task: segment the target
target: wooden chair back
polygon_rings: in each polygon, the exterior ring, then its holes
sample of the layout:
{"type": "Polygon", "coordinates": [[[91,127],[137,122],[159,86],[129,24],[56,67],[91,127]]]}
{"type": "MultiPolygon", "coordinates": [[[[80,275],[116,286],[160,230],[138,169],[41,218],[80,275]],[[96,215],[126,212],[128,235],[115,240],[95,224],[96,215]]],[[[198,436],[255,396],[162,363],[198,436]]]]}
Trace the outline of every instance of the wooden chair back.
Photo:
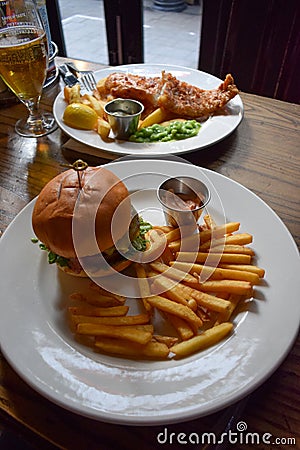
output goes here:
{"type": "Polygon", "coordinates": [[[232,73],[240,90],[246,92],[279,99],[300,104],[300,0],[203,0],[201,39],[200,44],[199,69],[223,79],[227,73],[232,73]]]}

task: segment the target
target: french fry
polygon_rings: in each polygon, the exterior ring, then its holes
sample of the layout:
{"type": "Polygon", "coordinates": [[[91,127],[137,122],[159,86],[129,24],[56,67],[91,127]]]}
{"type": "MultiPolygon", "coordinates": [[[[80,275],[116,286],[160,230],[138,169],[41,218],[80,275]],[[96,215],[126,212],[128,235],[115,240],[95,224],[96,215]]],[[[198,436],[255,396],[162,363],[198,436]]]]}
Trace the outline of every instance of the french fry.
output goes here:
{"type": "Polygon", "coordinates": [[[179,289],[178,284],[164,276],[160,276],[155,279],[152,284],[153,294],[158,289],[159,292],[164,291],[166,296],[171,300],[172,300],[185,306],[189,306],[188,300],[179,289]]]}
{"type": "Polygon", "coordinates": [[[124,339],[129,341],[136,342],[140,344],[145,344],[151,340],[153,332],[152,334],[150,331],[142,330],[138,329],[133,326],[123,326],[103,325],[88,323],[79,323],[77,327],[76,332],[79,334],[97,336],[103,336],[107,337],[124,339]]]}
{"type": "Polygon", "coordinates": [[[109,138],[110,129],[111,129],[109,124],[107,121],[100,117],[98,117],[97,131],[103,140],[108,140],[109,138]]]}
{"type": "Polygon", "coordinates": [[[225,235],[226,234],[232,233],[238,230],[239,230],[240,224],[239,222],[229,222],[219,226],[215,226],[214,228],[210,228],[206,230],[200,231],[200,242],[203,243],[213,239],[213,240],[225,235]]]}
{"type": "Polygon", "coordinates": [[[255,252],[249,247],[247,247],[242,245],[224,244],[226,245],[212,247],[209,249],[210,253],[229,253],[242,254],[246,254],[251,256],[255,256],[255,252]]]}
{"type": "Polygon", "coordinates": [[[225,299],[214,296],[201,291],[182,284],[181,283],[176,286],[183,298],[188,299],[194,299],[199,305],[209,309],[213,311],[219,312],[223,312],[229,309],[229,302],[225,299]]]}
{"type": "Polygon", "coordinates": [[[173,301],[160,296],[153,296],[148,298],[148,302],[154,307],[165,312],[175,315],[198,327],[202,325],[202,321],[189,307],[178,303],[173,302],[173,301]]]}
{"type": "Polygon", "coordinates": [[[180,283],[175,283],[174,281],[163,276],[161,276],[156,278],[152,284],[153,294],[157,291],[160,293],[162,289],[164,292],[163,296],[165,296],[171,300],[184,305],[187,306],[194,311],[196,311],[198,306],[196,301],[191,297],[190,293],[185,293],[183,287],[180,283]]]}
{"type": "Polygon", "coordinates": [[[148,303],[147,299],[151,294],[150,288],[145,269],[142,265],[136,263],[135,266],[136,273],[138,278],[138,284],[140,292],[140,295],[144,305],[146,311],[150,314],[152,313],[152,308],[150,304],[148,303]]]}
{"type": "Polygon", "coordinates": [[[126,297],[106,290],[102,287],[93,281],[90,281],[89,287],[91,290],[96,292],[100,294],[100,295],[112,297],[112,298],[117,300],[119,303],[120,304],[124,304],[126,300],[126,297]]]}
{"type": "Polygon", "coordinates": [[[67,309],[69,309],[70,314],[75,315],[87,316],[104,317],[125,316],[128,312],[129,308],[130,307],[125,305],[109,307],[98,307],[92,306],[85,305],[81,306],[71,306],[67,309]]]}
{"type": "Polygon", "coordinates": [[[64,97],[68,104],[75,103],[80,103],[81,101],[80,86],[79,82],[71,87],[67,86],[64,87],[64,97]]]}
{"type": "Polygon", "coordinates": [[[130,357],[134,358],[145,357],[153,359],[167,359],[169,352],[169,347],[164,343],[159,342],[151,341],[144,345],[141,345],[135,342],[131,342],[128,346],[128,340],[106,338],[101,337],[101,339],[96,339],[95,343],[95,347],[99,350],[106,353],[111,354],[117,355],[125,357],[130,357]]]}
{"type": "Polygon", "coordinates": [[[146,314],[139,314],[137,315],[128,316],[108,317],[95,317],[91,316],[73,315],[72,314],[71,319],[74,324],[85,323],[89,323],[97,325],[104,325],[121,326],[136,325],[140,325],[149,323],[149,316],[146,314]]]}
{"type": "Polygon", "coordinates": [[[203,280],[204,281],[209,279],[218,280],[224,280],[228,279],[245,281],[249,281],[253,285],[259,284],[259,276],[253,272],[247,271],[242,271],[235,269],[225,269],[218,267],[207,266],[198,264],[194,264],[181,262],[171,261],[170,264],[173,267],[177,268],[182,271],[187,271],[198,274],[200,277],[199,281],[203,280]]]}
{"type": "Polygon", "coordinates": [[[261,268],[254,265],[237,264],[220,264],[219,266],[220,268],[229,269],[233,269],[242,271],[251,272],[256,274],[260,277],[258,278],[263,278],[265,274],[265,270],[261,268]]]}
{"type": "Polygon", "coordinates": [[[198,305],[196,301],[194,300],[196,299],[189,299],[187,302],[189,307],[195,312],[197,311],[198,307],[198,305]]]}
{"type": "Polygon", "coordinates": [[[141,298],[145,298],[150,296],[151,294],[149,283],[147,278],[147,274],[145,268],[140,264],[136,263],[135,266],[136,273],[138,278],[138,282],[140,293],[141,298]]]}
{"type": "Polygon", "coordinates": [[[143,119],[140,124],[139,128],[144,128],[150,126],[154,124],[158,124],[162,122],[168,118],[169,114],[165,109],[161,108],[157,108],[143,119]]]}
{"type": "Polygon", "coordinates": [[[252,287],[251,283],[247,281],[231,280],[214,280],[212,281],[206,281],[199,284],[199,289],[203,292],[216,292],[214,293],[221,292],[232,293],[241,295],[252,296],[252,287]]]}
{"type": "Polygon", "coordinates": [[[228,322],[223,323],[218,325],[205,331],[201,334],[190,339],[177,344],[170,348],[170,351],[174,353],[176,357],[182,357],[187,356],[211,346],[216,344],[222,340],[227,335],[232,331],[233,327],[232,323],[228,322]]]}
{"type": "Polygon", "coordinates": [[[203,219],[205,224],[207,228],[208,229],[212,230],[213,229],[216,227],[216,224],[214,220],[211,216],[212,215],[207,214],[203,216],[203,219]]]}
{"type": "Polygon", "coordinates": [[[155,278],[161,275],[161,274],[157,272],[149,267],[147,270],[147,277],[151,280],[153,278],[157,279],[155,278]]]}
{"type": "Polygon", "coordinates": [[[111,307],[120,305],[120,302],[115,298],[111,296],[99,294],[97,295],[82,295],[84,294],[77,292],[73,292],[69,297],[70,300],[74,301],[78,301],[87,303],[88,305],[92,305],[102,307],[111,307]]]}
{"type": "Polygon", "coordinates": [[[92,95],[88,94],[86,94],[82,97],[88,101],[90,107],[91,107],[94,109],[98,116],[104,119],[106,115],[104,110],[105,102],[101,101],[97,99],[92,95]]]}
{"type": "Polygon", "coordinates": [[[167,276],[175,280],[180,281],[184,281],[192,284],[193,283],[198,283],[198,282],[197,278],[174,267],[171,267],[165,264],[158,261],[155,261],[150,263],[151,267],[158,272],[163,273],[167,272],[167,276]]]}
{"type": "Polygon", "coordinates": [[[175,286],[176,290],[171,288],[169,284],[168,285],[168,280],[164,280],[163,276],[154,281],[163,287],[165,287],[167,295],[171,297],[172,294],[172,300],[176,301],[176,298],[181,299],[181,301],[184,305],[189,306],[189,302],[188,299],[196,300],[198,304],[213,311],[221,312],[222,311],[226,311],[229,307],[229,303],[225,299],[214,296],[190,287],[179,283],[175,286]]]}
{"type": "Polygon", "coordinates": [[[154,326],[150,323],[146,324],[142,324],[134,325],[132,327],[136,328],[135,329],[151,332],[153,335],[154,331],[154,326]]]}
{"type": "Polygon", "coordinates": [[[74,335],[76,342],[80,343],[79,344],[93,348],[94,348],[95,344],[95,337],[93,336],[85,335],[81,335],[77,334],[74,332],[75,333],[74,335]]]}
{"type": "Polygon", "coordinates": [[[172,325],[182,340],[187,340],[193,337],[195,333],[189,323],[188,323],[183,319],[179,317],[172,314],[166,314],[168,320],[172,325]]]}
{"type": "Polygon", "coordinates": [[[155,225],[154,224],[153,229],[157,229],[161,231],[166,234],[173,230],[175,228],[171,226],[165,226],[155,225]]]}
{"type": "Polygon", "coordinates": [[[177,241],[185,236],[187,236],[195,231],[195,227],[187,226],[182,226],[180,227],[172,228],[166,235],[166,239],[168,243],[170,243],[174,241],[177,241]]]}
{"type": "Polygon", "coordinates": [[[219,314],[215,323],[215,325],[225,322],[229,321],[230,318],[242,298],[242,296],[237,294],[231,294],[228,299],[230,304],[229,308],[226,312],[222,313],[219,314]]]}
{"type": "MultiPolygon", "coordinates": [[[[199,244],[199,248],[209,249],[210,245],[211,239],[213,239],[213,244],[217,246],[217,243],[225,244],[225,239],[224,235],[238,230],[240,226],[240,222],[230,222],[211,229],[204,230],[199,232],[198,236],[192,235],[191,234],[184,238],[184,244],[185,248],[190,248],[195,250],[195,245],[199,244]],[[217,239],[219,237],[220,241],[217,239]],[[223,236],[221,240],[220,238],[223,236]]],[[[179,251],[181,246],[183,246],[183,240],[180,236],[180,229],[176,228],[173,232],[166,236],[169,243],[169,246],[172,251],[179,251]]],[[[184,227],[182,227],[184,232],[184,227]]]]}
{"type": "Polygon", "coordinates": [[[218,253],[194,252],[176,252],[176,260],[179,261],[194,262],[205,263],[211,265],[223,263],[230,264],[240,264],[247,265],[251,263],[251,255],[238,254],[226,253],[227,254],[218,253]]]}
{"type": "Polygon", "coordinates": [[[200,244],[200,234],[193,234],[180,239],[178,239],[174,241],[171,241],[168,245],[170,249],[173,253],[176,252],[183,251],[182,248],[185,251],[193,251],[197,250],[198,251],[200,244]]]}
{"type": "Polygon", "coordinates": [[[215,241],[211,242],[210,240],[200,245],[199,250],[200,252],[203,251],[209,250],[210,247],[223,246],[227,244],[234,245],[243,245],[251,243],[253,239],[252,235],[248,233],[241,233],[239,234],[235,234],[227,236],[224,237],[220,239],[216,239],[215,241]]]}
{"type": "Polygon", "coordinates": [[[181,229],[178,227],[172,227],[172,229],[167,233],[166,234],[166,238],[168,243],[172,242],[173,241],[177,241],[181,236],[181,229]]]}

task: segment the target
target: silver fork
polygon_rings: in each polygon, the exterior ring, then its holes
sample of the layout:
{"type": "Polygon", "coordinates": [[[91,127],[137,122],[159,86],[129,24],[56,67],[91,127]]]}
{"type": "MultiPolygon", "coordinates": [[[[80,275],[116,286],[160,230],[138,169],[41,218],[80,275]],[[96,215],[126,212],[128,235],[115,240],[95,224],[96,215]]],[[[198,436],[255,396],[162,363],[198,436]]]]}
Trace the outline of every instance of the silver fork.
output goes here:
{"type": "Polygon", "coordinates": [[[80,70],[72,63],[67,63],[67,65],[71,72],[77,77],[81,87],[89,92],[93,92],[96,88],[96,82],[93,71],[87,70],[80,70]]]}
{"type": "Polygon", "coordinates": [[[93,72],[88,72],[90,73],[86,73],[79,77],[79,81],[82,88],[83,87],[86,91],[90,92],[93,92],[96,88],[97,85],[93,72]]]}

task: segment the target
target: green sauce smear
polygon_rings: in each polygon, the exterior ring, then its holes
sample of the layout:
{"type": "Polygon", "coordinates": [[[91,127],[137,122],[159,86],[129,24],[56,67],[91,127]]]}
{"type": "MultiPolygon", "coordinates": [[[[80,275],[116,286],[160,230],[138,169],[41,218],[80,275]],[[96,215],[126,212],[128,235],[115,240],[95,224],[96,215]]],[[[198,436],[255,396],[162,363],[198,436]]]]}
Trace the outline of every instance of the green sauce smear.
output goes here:
{"type": "Polygon", "coordinates": [[[188,120],[186,121],[175,121],[166,126],[155,124],[148,127],[142,128],[138,130],[133,134],[129,137],[129,141],[134,142],[140,143],[163,142],[167,142],[175,140],[181,140],[189,138],[197,135],[201,127],[201,124],[195,120],[188,120]]]}

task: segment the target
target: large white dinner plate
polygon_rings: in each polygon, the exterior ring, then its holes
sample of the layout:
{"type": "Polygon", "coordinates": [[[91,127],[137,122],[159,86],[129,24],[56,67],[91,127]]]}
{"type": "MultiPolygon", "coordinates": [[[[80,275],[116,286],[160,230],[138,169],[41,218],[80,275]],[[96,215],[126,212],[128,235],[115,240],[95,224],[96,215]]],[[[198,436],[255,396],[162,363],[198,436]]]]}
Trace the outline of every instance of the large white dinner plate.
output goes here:
{"type": "Polygon", "coordinates": [[[69,293],[84,288],[86,281],[66,275],[46,262],[46,255],[32,241],[31,215],[34,202],[26,206],[7,229],[0,241],[1,302],[0,329],[1,351],[23,379],[42,395],[65,408],[82,415],[104,421],[125,424],[162,424],[179,422],[209,414],[229,405],[251,392],[270,376],[286,356],[297,334],[300,314],[299,291],[299,254],[290,233],[276,214],[257,196],[241,185],[217,173],[179,161],[143,160],[119,161],[106,165],[124,181],[130,190],[138,193],[133,205],[147,217],[161,221],[162,217],[157,205],[155,190],[164,177],[184,174],[199,178],[211,187],[212,197],[208,212],[219,222],[223,218],[222,204],[227,221],[241,221],[241,231],[252,233],[254,237],[253,248],[257,254],[255,263],[266,270],[265,280],[258,286],[246,312],[239,312],[234,321],[236,331],[218,345],[181,360],[153,361],[135,361],[97,354],[75,341],[66,324],[65,309],[69,293]]]}
{"type": "MultiPolygon", "coordinates": [[[[72,128],[66,125],[62,119],[66,104],[62,91],[57,97],[54,103],[53,112],[56,120],[60,128],[68,135],[81,143],[86,144],[94,148],[106,151],[113,154],[122,155],[157,155],[179,154],[205,148],[214,144],[223,139],[234,131],[242,120],[243,114],[243,104],[239,94],[227,104],[222,113],[213,116],[203,123],[199,133],[196,137],[190,138],[185,140],[162,143],[154,143],[142,144],[123,141],[104,142],[95,131],[88,131],[72,128]]],[[[95,76],[97,81],[105,77],[114,72],[122,72],[150,76],[160,76],[162,69],[170,72],[179,79],[204,89],[213,89],[219,86],[222,80],[205,72],[179,66],[175,66],[140,64],[134,64],[108,68],[95,72],[95,76]]]]}

